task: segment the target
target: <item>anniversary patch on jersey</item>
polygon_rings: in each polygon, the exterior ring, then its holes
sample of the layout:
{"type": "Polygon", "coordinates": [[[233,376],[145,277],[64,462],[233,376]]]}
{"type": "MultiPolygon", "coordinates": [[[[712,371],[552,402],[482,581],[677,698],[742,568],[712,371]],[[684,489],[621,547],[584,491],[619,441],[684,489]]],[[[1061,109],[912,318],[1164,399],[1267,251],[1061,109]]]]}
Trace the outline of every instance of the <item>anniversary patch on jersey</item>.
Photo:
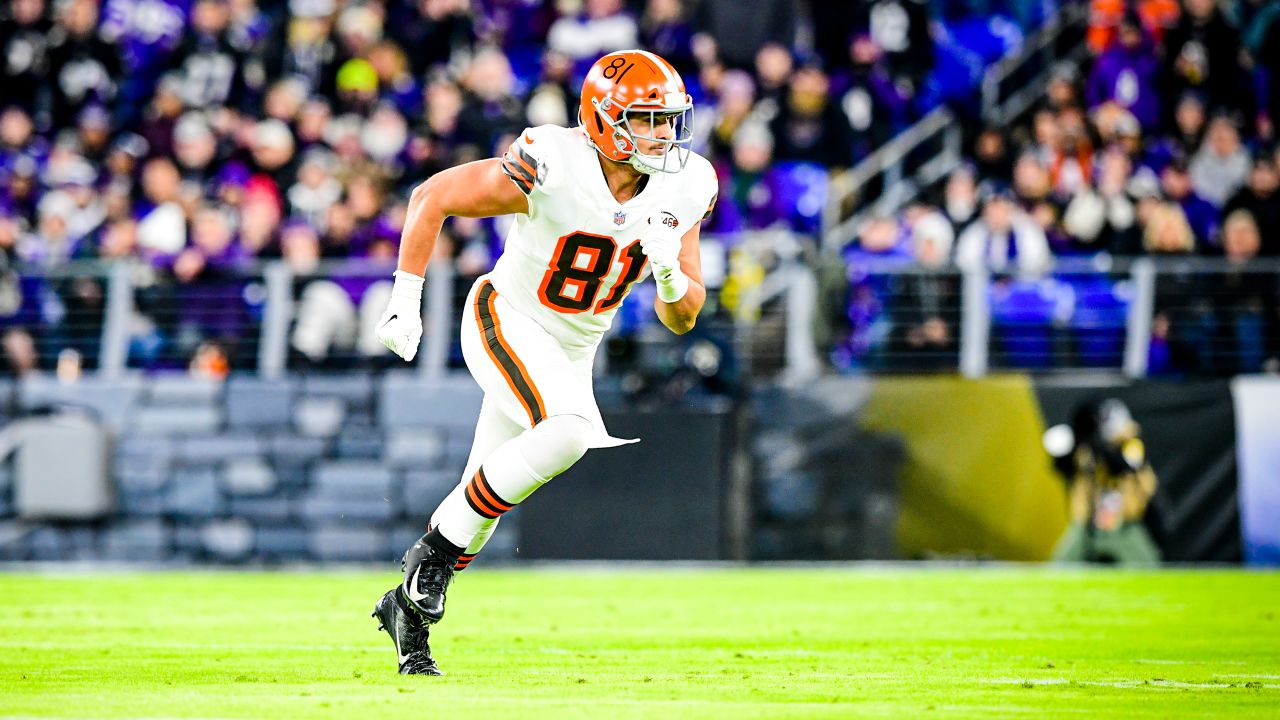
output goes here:
{"type": "Polygon", "coordinates": [[[520,190],[527,195],[531,193],[535,185],[539,183],[538,172],[538,166],[536,160],[520,147],[517,140],[502,157],[502,170],[517,186],[520,190]]]}

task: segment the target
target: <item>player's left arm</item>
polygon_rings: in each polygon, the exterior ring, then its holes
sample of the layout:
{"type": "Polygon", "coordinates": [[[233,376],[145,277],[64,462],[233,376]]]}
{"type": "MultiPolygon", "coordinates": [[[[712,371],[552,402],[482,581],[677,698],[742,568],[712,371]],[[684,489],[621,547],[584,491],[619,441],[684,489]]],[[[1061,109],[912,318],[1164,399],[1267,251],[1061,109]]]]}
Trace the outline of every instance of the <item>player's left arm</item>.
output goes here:
{"type": "Polygon", "coordinates": [[[679,267],[688,280],[688,288],[683,296],[673,302],[665,302],[660,296],[655,298],[654,305],[656,314],[664,325],[676,334],[683,334],[688,332],[694,327],[697,317],[705,302],[706,292],[701,273],[699,237],[701,222],[694,224],[691,229],[682,236],[679,257],[679,267]]]}

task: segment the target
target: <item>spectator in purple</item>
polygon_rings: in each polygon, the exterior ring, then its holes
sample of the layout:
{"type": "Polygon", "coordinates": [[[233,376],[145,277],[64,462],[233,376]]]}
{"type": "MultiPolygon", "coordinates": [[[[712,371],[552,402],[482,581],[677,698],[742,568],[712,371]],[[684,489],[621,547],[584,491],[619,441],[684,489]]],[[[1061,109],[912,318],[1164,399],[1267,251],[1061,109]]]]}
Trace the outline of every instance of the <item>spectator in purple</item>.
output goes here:
{"type": "Polygon", "coordinates": [[[886,62],[883,51],[870,35],[861,35],[854,38],[849,50],[850,62],[847,70],[833,78],[833,84],[839,87],[842,94],[840,104],[854,137],[853,160],[860,160],[890,139],[908,123],[910,106],[914,91],[909,85],[895,80],[886,62]]]}
{"type": "Polygon", "coordinates": [[[884,265],[909,265],[912,259],[912,247],[904,241],[903,230],[896,219],[889,217],[873,217],[860,226],[857,242],[844,249],[843,254],[847,266],[850,291],[846,315],[850,328],[850,335],[844,346],[837,351],[844,361],[859,365],[866,364],[874,354],[884,349],[888,344],[895,325],[886,310],[887,290],[892,277],[875,273],[875,269],[884,265]]]}
{"type": "Polygon", "coordinates": [[[170,73],[160,79],[154,96],[141,116],[142,120],[139,132],[148,144],[153,156],[171,156],[173,152],[173,137],[176,124],[185,107],[182,97],[182,81],[177,75],[170,73]]]}
{"type": "Polygon", "coordinates": [[[132,127],[137,121],[161,74],[171,67],[170,56],[182,40],[192,4],[191,0],[106,0],[102,14],[101,34],[104,40],[121,47],[126,69],[118,95],[118,121],[121,127],[132,127]]]}
{"type": "Polygon", "coordinates": [[[383,103],[392,105],[403,115],[411,117],[416,115],[420,112],[422,100],[422,89],[411,73],[408,61],[404,51],[400,47],[389,41],[382,41],[373,46],[368,53],[368,59],[378,78],[379,98],[383,103]]]}
{"type": "Polygon", "coordinates": [[[1169,133],[1153,135],[1148,142],[1136,149],[1131,154],[1140,165],[1150,168],[1158,173],[1173,158],[1179,156],[1192,157],[1202,144],[1207,122],[1204,100],[1196,91],[1183,94],[1174,107],[1172,115],[1173,120],[1169,133]]]}
{"type": "Polygon", "coordinates": [[[330,359],[335,350],[356,351],[363,357],[380,357],[388,352],[377,339],[373,328],[390,292],[390,282],[383,280],[371,281],[367,274],[344,275],[341,267],[325,277],[307,277],[315,274],[321,254],[320,237],[306,222],[291,221],[283,228],[281,241],[284,260],[296,274],[304,278],[296,309],[296,322],[291,335],[291,345],[308,363],[319,365],[330,359]]]}
{"type": "Polygon", "coordinates": [[[734,135],[731,154],[732,168],[728,175],[730,194],[721,201],[727,210],[732,209],[742,226],[732,228],[721,226],[721,230],[758,229],[769,227],[788,218],[788,209],[784,206],[787,200],[777,182],[776,174],[771,171],[774,142],[766,126],[756,121],[749,121],[738,128],[734,135]]]}
{"type": "Polygon", "coordinates": [[[1086,97],[1090,110],[1106,103],[1114,103],[1128,110],[1136,117],[1143,128],[1150,132],[1160,127],[1162,122],[1162,107],[1159,93],[1160,81],[1160,63],[1156,51],[1146,37],[1137,13],[1127,13],[1120,26],[1119,40],[1098,58],[1088,79],[1086,97]]]}
{"type": "Polygon", "coordinates": [[[551,26],[547,38],[547,47],[573,59],[576,67],[576,74],[580,77],[585,75],[587,69],[602,55],[615,51],[637,47],[638,29],[635,19],[627,13],[622,0],[585,0],[583,10],[579,15],[562,17],[551,26]]]}
{"type": "Polygon", "coordinates": [[[1166,198],[1177,205],[1182,211],[1199,248],[1207,250],[1215,239],[1218,223],[1219,213],[1217,207],[1200,195],[1194,185],[1187,161],[1182,156],[1169,161],[1160,176],[1161,187],[1166,198]]]}
{"type": "Polygon", "coordinates": [[[1038,275],[1047,269],[1051,259],[1048,243],[1044,232],[1034,220],[1018,207],[1009,189],[987,189],[981,216],[958,236],[955,263],[964,270],[983,268],[999,272],[1016,271],[1021,274],[1038,275]]]}
{"type": "Polygon", "coordinates": [[[182,357],[190,357],[199,341],[213,340],[231,349],[230,356],[236,358],[235,347],[248,336],[248,315],[243,298],[244,279],[238,271],[246,258],[235,242],[233,219],[225,209],[207,206],[196,212],[191,222],[191,244],[174,258],[171,270],[176,281],[175,298],[180,309],[177,327],[171,330],[182,357]]]}
{"type": "Polygon", "coordinates": [[[659,55],[668,61],[687,80],[697,75],[697,67],[692,48],[692,28],[686,17],[683,0],[647,0],[639,25],[639,37],[641,46],[659,55]]]}

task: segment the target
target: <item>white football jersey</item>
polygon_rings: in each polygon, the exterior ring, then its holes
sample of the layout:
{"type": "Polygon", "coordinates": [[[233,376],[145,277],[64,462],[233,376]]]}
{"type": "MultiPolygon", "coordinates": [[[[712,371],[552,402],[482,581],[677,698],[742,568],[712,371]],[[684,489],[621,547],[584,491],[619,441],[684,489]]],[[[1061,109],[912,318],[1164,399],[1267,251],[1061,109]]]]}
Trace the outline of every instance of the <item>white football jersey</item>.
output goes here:
{"type": "Polygon", "coordinates": [[[715,171],[706,159],[692,152],[685,168],[679,173],[654,173],[636,196],[620,205],[609,190],[594,147],[581,129],[547,125],[525,129],[503,156],[503,170],[528,197],[529,213],[518,215],[507,237],[504,250],[489,277],[498,292],[518,310],[532,317],[574,355],[594,350],[633,284],[643,277],[646,265],[639,241],[647,229],[647,218],[670,213],[681,232],[706,218],[717,197],[718,187],[715,171]]]}

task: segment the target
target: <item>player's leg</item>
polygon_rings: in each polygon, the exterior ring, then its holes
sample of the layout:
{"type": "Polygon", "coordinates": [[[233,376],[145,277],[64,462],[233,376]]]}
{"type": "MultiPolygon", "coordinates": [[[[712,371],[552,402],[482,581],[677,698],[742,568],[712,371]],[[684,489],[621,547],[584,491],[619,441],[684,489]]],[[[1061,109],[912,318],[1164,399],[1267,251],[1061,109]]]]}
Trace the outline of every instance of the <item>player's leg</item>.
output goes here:
{"type": "MultiPolygon", "coordinates": [[[[482,404],[470,454],[459,483],[450,495],[439,507],[444,507],[462,496],[465,492],[470,480],[478,471],[483,461],[501,445],[524,432],[524,428],[504,415],[490,397],[486,396],[482,404]]],[[[465,569],[480,551],[496,529],[499,518],[485,520],[455,565],[456,572],[465,569]]],[[[428,531],[437,524],[439,512],[438,508],[428,525],[428,531]]]]}
{"type": "MultiPolygon", "coordinates": [[[[443,675],[432,656],[429,644],[429,626],[409,602],[399,584],[380,599],[372,615],[380,621],[380,628],[389,634],[395,645],[400,674],[443,675]]],[[[464,478],[474,474],[486,456],[504,443],[524,431],[520,425],[509,420],[486,398],[482,405],[464,478]]],[[[455,569],[462,569],[484,544],[497,521],[493,520],[477,534],[477,538],[455,565],[455,569]]],[[[464,480],[455,492],[466,490],[464,480]]]]}
{"type": "Polygon", "coordinates": [[[491,523],[529,496],[533,491],[578,460],[601,431],[591,419],[600,417],[589,382],[570,358],[563,346],[532,318],[521,313],[500,297],[488,279],[482,277],[471,290],[461,332],[462,348],[469,369],[485,393],[486,401],[525,431],[490,452],[460,488],[448,496],[434,515],[432,530],[406,553],[403,595],[429,623],[443,617],[445,592],[457,564],[473,543],[483,542],[482,532],[493,529],[491,523]]]}
{"type": "Polygon", "coordinates": [[[591,423],[583,417],[565,414],[547,418],[531,429],[504,443],[488,455],[461,491],[452,492],[434,513],[431,531],[414,545],[406,555],[405,596],[428,622],[437,622],[443,617],[446,590],[459,559],[476,540],[482,530],[523,501],[537,489],[572,465],[584,455],[595,431],[591,423]]]}

